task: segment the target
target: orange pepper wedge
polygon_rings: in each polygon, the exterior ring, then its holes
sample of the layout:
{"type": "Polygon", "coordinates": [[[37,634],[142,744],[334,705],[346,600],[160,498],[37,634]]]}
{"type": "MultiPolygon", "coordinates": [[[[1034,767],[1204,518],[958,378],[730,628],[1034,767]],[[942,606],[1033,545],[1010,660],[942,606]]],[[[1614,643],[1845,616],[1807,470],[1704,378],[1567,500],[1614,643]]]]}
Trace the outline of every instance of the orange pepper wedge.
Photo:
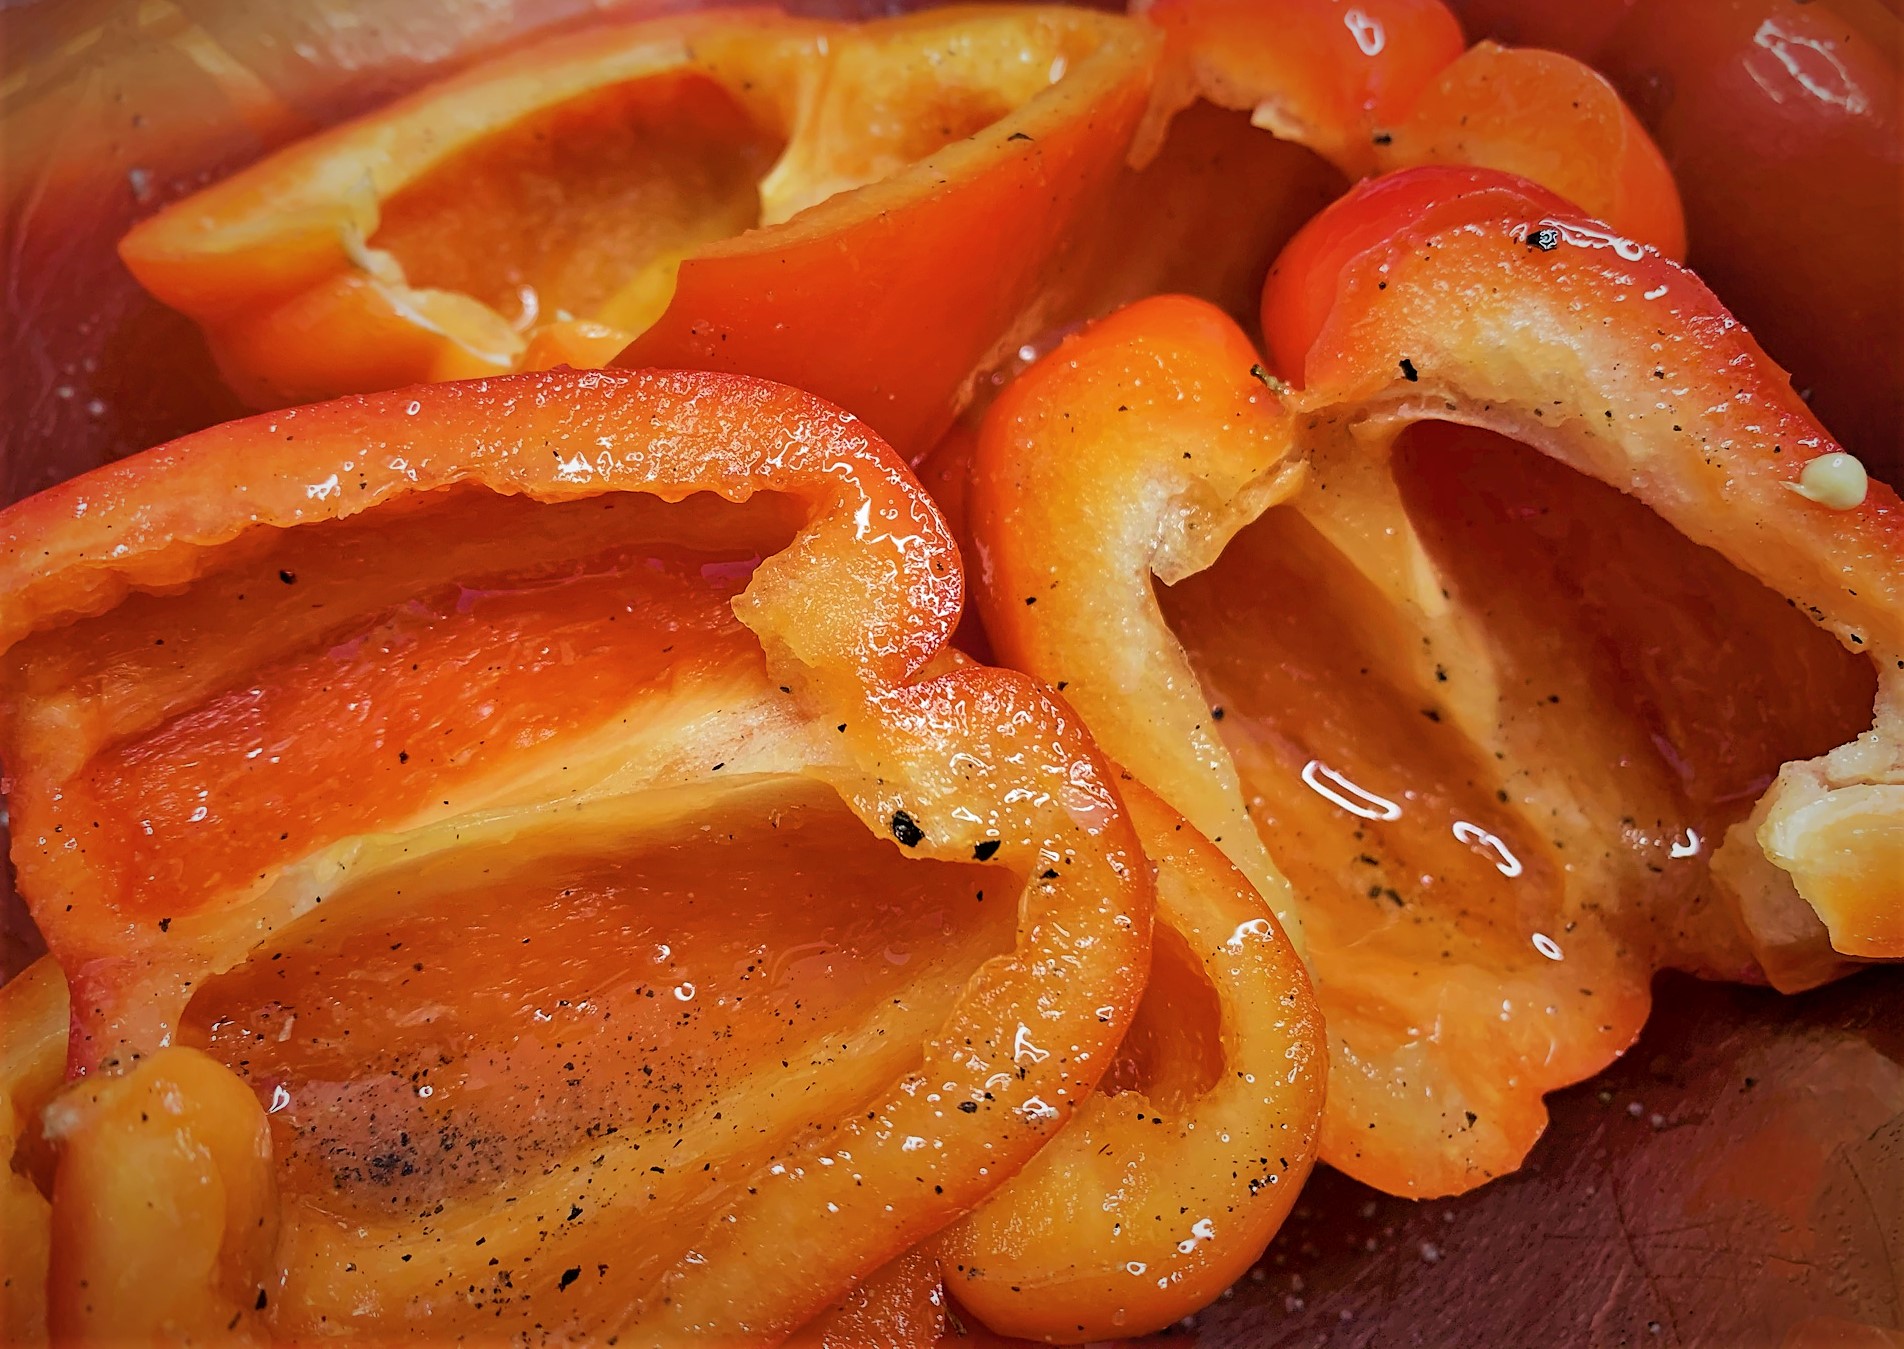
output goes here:
{"type": "MultiPolygon", "coordinates": [[[[1904,513],[1894,489],[1875,481],[1821,426],[1783,374],[1697,278],[1657,252],[1576,214],[1549,211],[1546,194],[1508,175],[1425,169],[1402,175],[1443,193],[1434,205],[1408,190],[1378,196],[1380,183],[1360,189],[1305,228],[1272,270],[1264,291],[1264,331],[1274,350],[1289,353],[1306,339],[1293,295],[1331,289],[1335,299],[1301,366],[1304,383],[1328,387],[1335,399],[1362,398],[1389,374],[1370,368],[1370,342],[1412,347],[1427,336],[1427,305],[1412,304],[1432,263],[1417,269],[1399,254],[1415,238],[1458,239],[1474,273],[1505,254],[1539,277],[1543,340],[1564,351],[1562,304],[1586,306],[1641,358],[1594,367],[1598,383],[1582,400],[1602,403],[1600,435],[1586,436],[1577,406],[1551,413],[1522,387],[1514,405],[1491,407],[1492,390],[1458,389],[1474,423],[1511,433],[1642,500],[1678,531],[1787,598],[1850,655],[1868,661],[1878,678],[1875,728],[1839,753],[1785,766],[1753,817],[1756,838],[1779,874],[1735,878],[1740,898],[1755,898],[1767,927],[1747,918],[1748,935],[1769,942],[1772,925],[1802,936],[1815,956],[1904,957],[1904,929],[1895,902],[1904,794],[1897,789],[1896,687],[1904,662],[1904,513]],[[1390,230],[1387,242],[1358,252],[1348,266],[1303,270],[1337,236],[1361,230],[1370,216],[1390,230]],[[1561,444],[1554,417],[1564,418],[1573,434],[1561,444]]],[[[1470,282],[1466,323],[1422,349],[1482,350],[1506,300],[1470,282]]],[[[1431,382],[1443,356],[1411,357],[1402,383],[1431,382]]],[[[1759,957],[1778,982],[1779,949],[1760,944],[1759,957]]],[[[1852,696],[1821,679],[1820,704],[1852,696]]]]}
{"type": "Polygon", "coordinates": [[[1379,4],[1351,4],[1344,0],[1152,0],[1139,9],[1168,34],[1164,105],[1174,106],[1200,96],[1225,107],[1251,109],[1253,123],[1316,151],[1352,178],[1431,164],[1463,164],[1511,172],[1563,195],[1586,212],[1678,259],[1688,245],[1678,193],[1664,157],[1611,84],[1591,67],[1567,54],[1481,42],[1463,54],[1460,26],[1442,0],[1385,0],[1379,4]]]}
{"type": "Polygon", "coordinates": [[[792,381],[852,408],[910,453],[942,429],[974,368],[1029,335],[1055,253],[1112,190],[1148,96],[1158,43],[1141,23],[1064,8],[970,7],[855,25],[799,20],[764,11],[686,16],[567,34],[448,78],[386,108],[298,143],[139,224],[121,244],[122,258],[151,293],[200,322],[229,381],[254,406],[268,407],[409,383],[608,359],[633,336],[648,335],[623,364],[711,367],[792,381]]]}
{"type": "Polygon", "coordinates": [[[0,1178],[0,1246],[7,1254],[7,1269],[0,1277],[0,1333],[8,1344],[32,1343],[45,1337],[47,1272],[51,1241],[50,1204],[43,1190],[46,1181],[43,1151],[35,1156],[35,1144],[42,1142],[38,1122],[41,1109],[61,1085],[66,1056],[68,1005],[65,982],[55,962],[43,956],[0,987],[0,1112],[0,1146],[9,1162],[4,1178],[0,1178]]]}
{"type": "MultiPolygon", "coordinates": [[[[76,479],[0,514],[0,707],[20,889],[72,986],[71,1089],[47,1109],[71,1118],[53,1192],[53,1333],[87,1330],[74,1280],[107,1245],[85,1221],[142,1192],[127,1109],[168,1083],[207,1166],[250,1176],[253,1132],[214,1101],[241,1098],[268,1112],[278,1238],[265,1268],[161,1289],[151,1265],[122,1267],[117,1304],[148,1303],[180,1327],[220,1314],[239,1288],[259,1333],[281,1339],[405,1319],[438,1334],[540,1324],[653,1338],[784,1335],[991,1193],[1062,1127],[1112,1064],[1148,970],[1152,884],[1108,771],[1069,710],[1017,673],[951,664],[941,655],[961,605],[958,558],[936,512],[889,450],[831,405],[767,382],[724,375],[566,371],[403,390],[233,422],[76,479]]],[[[113,1244],[166,1250],[169,1213],[123,1214],[113,1244]]],[[[220,1251],[249,1241],[230,1221],[220,1251]]]]}
{"type": "Polygon", "coordinates": [[[1439,72],[1461,54],[1464,39],[1458,22],[1443,0],[1137,0],[1131,7],[1165,32],[1169,47],[1159,96],[1165,108],[1184,107],[1199,97],[1227,108],[1250,110],[1254,124],[1282,138],[1308,146],[1354,179],[1374,169],[1374,140],[1381,129],[1402,119],[1439,72]]]}
{"type": "Polygon", "coordinates": [[[1216,847],[1127,774],[1122,790],[1157,874],[1157,921],[1149,986],[1111,1074],[1060,1136],[987,1203],[935,1240],[959,1303],[995,1332],[1032,1341],[1074,1343],[1151,1333],[1176,1323],[1212,1302],[1257,1260],[1293,1205],[1314,1162],[1326,1074],[1325,1037],[1302,962],[1258,894],[1216,847]]]}
{"type": "Polygon", "coordinates": [[[1405,116],[1376,135],[1375,166],[1382,172],[1433,164],[1471,165],[1514,173],[1564,197],[1581,212],[1655,247],[1674,260],[1686,257],[1686,226],[1676,183],[1662,153],[1610,82],[1592,67],[1560,53],[1482,41],[1444,68],[1417,98],[1405,116]]]}
{"type": "Polygon", "coordinates": [[[1065,1132],[973,1214],[871,1278],[795,1340],[803,1346],[954,1344],[980,1329],[1018,1344],[1098,1341],[1159,1330],[1208,1305],[1256,1260],[1285,1217],[1313,1164],[1325,1075],[1323,1032],[1303,966],[1258,895],[1212,844],[1126,773],[1119,782],[1157,876],[1158,921],[1150,980],[1115,1065],[1065,1132]]]}
{"type": "Polygon", "coordinates": [[[1462,1191],[1517,1166],[1545,1123],[1540,1094],[1592,1074],[1633,1040],[1660,964],[1802,988],[1866,959],[1904,956],[1897,883],[1904,791],[1898,692],[1904,673],[1904,513],[1892,492],[1859,476],[1761,353],[1690,273],[1517,180],[1476,170],[1426,169],[1361,186],[1292,242],[1266,287],[1265,329],[1275,351],[1305,351],[1299,391],[1279,383],[1231,321],[1202,303],[1168,296],[1135,305],[1067,340],[1007,388],[982,425],[968,504],[982,564],[977,591],[998,658],[1061,684],[1109,752],[1221,845],[1304,941],[1331,1042],[1322,1159],[1384,1190],[1422,1196],[1462,1191]]]}
{"type": "Polygon", "coordinates": [[[948,1335],[944,1290],[938,1260],[925,1246],[905,1253],[854,1288],[841,1303],[785,1341],[790,1349],[858,1349],[875,1344],[884,1349],[936,1349],[948,1335]]]}

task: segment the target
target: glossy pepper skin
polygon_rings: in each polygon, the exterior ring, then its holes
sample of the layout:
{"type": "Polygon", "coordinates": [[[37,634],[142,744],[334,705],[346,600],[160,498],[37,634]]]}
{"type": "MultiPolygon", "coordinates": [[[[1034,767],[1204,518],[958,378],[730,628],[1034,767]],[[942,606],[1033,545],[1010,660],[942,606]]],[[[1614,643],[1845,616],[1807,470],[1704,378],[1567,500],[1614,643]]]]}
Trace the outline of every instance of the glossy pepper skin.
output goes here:
{"type": "Polygon", "coordinates": [[[1157,878],[1157,920],[1149,985],[1112,1072],[1070,1126],[998,1194],[936,1240],[946,1279],[961,1304],[995,1331],[1033,1341],[1079,1343],[1160,1331],[1212,1302],[1256,1262],[1295,1202],[1314,1161],[1327,1077],[1324,1029],[1299,955],[1256,890],[1207,838],[1126,773],[1119,784],[1157,878]]]}
{"type": "Polygon", "coordinates": [[[1470,33],[1561,49],[1605,72],[1656,140],[1680,188],[1692,241],[1689,263],[1792,376],[1819,420],[1893,486],[1904,477],[1904,235],[1904,15],[1884,0],[1681,0],[1673,5],[1596,0],[1567,5],[1529,5],[1500,0],[1455,0],[1470,33]]]}
{"type": "Polygon", "coordinates": [[[998,7],[921,14],[857,25],[798,20],[767,12],[689,16],[567,34],[452,77],[369,115],[302,141],[138,225],[121,244],[122,257],[151,292],[201,323],[228,379],[252,406],[268,407],[403,384],[560,365],[601,365],[644,332],[624,364],[712,368],[785,380],[852,408],[907,453],[920,453],[945,426],[971,372],[1036,329],[1055,257],[1068,236],[1108,202],[1148,96],[1158,43],[1141,23],[1082,10],[998,7]]]}
{"type": "Polygon", "coordinates": [[[998,658],[1062,685],[1109,751],[1226,850],[1304,940],[1331,1041],[1322,1159],[1395,1194],[1457,1193],[1517,1166],[1545,1122],[1540,1094],[1595,1072],[1637,1035],[1658,964],[1802,988],[1863,959],[1904,956],[1897,885],[1904,793],[1897,701],[1904,674],[1904,524],[1895,495],[1875,483],[1843,510],[1799,494],[1809,463],[1837,449],[1768,360],[1691,274],[1523,181],[1479,170],[1421,169],[1364,184],[1309,225],[1280,258],[1265,289],[1266,366],[1231,320],[1196,302],[1167,296],[1133,306],[1070,339],[1007,388],[981,428],[969,505],[982,567],[977,590],[998,658]]]}
{"type": "Polygon", "coordinates": [[[1162,86],[1166,107],[1200,96],[1225,107],[1250,109],[1254,124],[1315,150],[1352,179],[1427,164],[1466,164],[1512,172],[1558,192],[1582,210],[1678,259],[1686,252],[1686,230],[1673,178],[1659,150],[1605,77],[1571,55],[1481,42],[1464,53],[1460,24],[1443,0],[1385,0],[1373,5],[1342,0],[1151,0],[1141,10],[1167,34],[1168,52],[1162,86]]]}
{"type": "Polygon", "coordinates": [[[853,1349],[869,1344],[925,1347],[979,1339],[980,1344],[1089,1343],[1158,1331],[1207,1306],[1257,1260],[1294,1203],[1313,1163],[1326,1077],[1323,1031],[1302,963],[1258,894],[1207,839],[1126,773],[1119,784],[1156,875],[1158,909],[1150,975],[1139,1010],[1099,1091],[1058,1139],[974,1213],[859,1286],[838,1308],[800,1333],[799,1346],[853,1349]],[[956,1300],[957,1332],[946,1310],[956,1300]]]}
{"type": "Polygon", "coordinates": [[[116,1311],[187,1329],[238,1301],[261,1336],[399,1318],[488,1328],[530,1318],[658,1336],[782,1334],[992,1192],[1058,1131],[1112,1063],[1148,969],[1152,884],[1111,778],[1073,716],[1025,677],[941,658],[961,601],[958,560],[941,521],[890,452],[829,404],[761,381],[711,374],[562,372],[399,391],[235,422],[72,481],[0,515],[0,631],[7,643],[4,737],[19,884],[72,988],[71,1089],[58,1100],[48,1318],[55,1339],[138,1329],[92,1325],[74,1277],[110,1250],[90,1223],[143,1190],[123,1159],[144,1157],[193,1195],[221,1176],[228,1208],[121,1214],[111,1240],[204,1275],[159,1286],[156,1267],[118,1261],[116,1311]],[[813,984],[774,1038],[775,992],[751,986],[722,946],[811,911],[837,925],[840,973],[813,984]],[[943,922],[902,962],[852,934],[875,886],[927,886],[875,928],[891,944],[936,905],[943,922]],[[684,871],[710,887],[728,865],[737,903],[767,905],[751,930],[667,888],[684,871]],[[805,839],[843,887],[776,899],[771,885],[805,839]],[[146,1092],[177,1103],[182,1151],[146,1133],[138,1102],[146,1092]],[[488,1078],[553,1073],[529,1116],[488,1078]],[[651,899],[604,930],[617,886],[641,883],[651,899]],[[584,984],[586,1007],[538,990],[548,968],[584,984]],[[638,914],[691,905],[643,948],[638,914]],[[434,927],[430,895],[459,915],[453,934],[434,927]],[[496,1017],[517,1029],[482,1050],[496,1017]],[[262,1258],[249,1234],[277,1231],[262,1258]]]}

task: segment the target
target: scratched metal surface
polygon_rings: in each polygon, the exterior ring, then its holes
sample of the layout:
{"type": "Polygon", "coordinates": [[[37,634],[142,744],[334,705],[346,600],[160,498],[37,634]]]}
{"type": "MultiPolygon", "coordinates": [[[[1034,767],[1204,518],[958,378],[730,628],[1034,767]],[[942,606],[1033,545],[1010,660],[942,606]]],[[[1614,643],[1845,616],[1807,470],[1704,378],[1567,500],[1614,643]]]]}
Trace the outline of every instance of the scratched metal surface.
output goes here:
{"type": "MultiPolygon", "coordinates": [[[[1904,971],[1877,971],[1796,999],[1666,977],[1655,1018],[1637,1047],[1599,1079],[1553,1098],[1554,1122],[1524,1171],[1461,1199],[1420,1204],[1383,1197],[1325,1170],[1255,1272],[1181,1334],[1210,1349],[1292,1345],[1901,1345],[1904,1322],[1904,971]]],[[[531,28],[584,21],[599,12],[686,8],[693,0],[410,0],[357,9],[328,0],[287,0],[267,8],[214,0],[18,0],[0,10],[10,89],[0,110],[0,150],[5,156],[4,411],[0,411],[0,502],[239,411],[222,390],[195,329],[143,297],[111,253],[130,220],[314,126],[396,93],[430,70],[500,46],[531,28]]],[[[0,961],[10,974],[36,949],[29,925],[10,890],[0,902],[0,961]]],[[[866,14],[908,7],[907,0],[812,0],[803,8],[866,14]]]]}

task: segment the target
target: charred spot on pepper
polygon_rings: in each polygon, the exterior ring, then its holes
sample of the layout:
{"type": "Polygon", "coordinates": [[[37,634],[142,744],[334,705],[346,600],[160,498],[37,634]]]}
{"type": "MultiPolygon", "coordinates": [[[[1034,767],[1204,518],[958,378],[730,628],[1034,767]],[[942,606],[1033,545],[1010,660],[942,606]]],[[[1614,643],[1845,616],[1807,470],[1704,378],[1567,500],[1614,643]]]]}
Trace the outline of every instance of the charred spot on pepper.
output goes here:
{"type": "Polygon", "coordinates": [[[1528,246],[1547,253],[1558,248],[1561,242],[1561,233],[1556,227],[1545,226],[1529,232],[1526,241],[1528,246]]]}
{"type": "Polygon", "coordinates": [[[286,585],[292,585],[296,584],[298,578],[295,572],[288,569],[279,569],[278,576],[281,582],[286,585]]]}
{"type": "Polygon", "coordinates": [[[890,830],[894,838],[905,847],[916,847],[925,839],[925,832],[909,813],[903,810],[895,810],[890,818],[890,830]]]}
{"type": "Polygon", "coordinates": [[[1420,379],[1417,369],[1409,358],[1404,357],[1399,360],[1399,368],[1404,379],[1409,382],[1416,382],[1420,379]]]}
{"type": "Polygon", "coordinates": [[[982,862],[987,861],[996,855],[1001,846],[1001,841],[997,839],[989,839],[980,842],[974,846],[973,853],[974,860],[982,862]]]}

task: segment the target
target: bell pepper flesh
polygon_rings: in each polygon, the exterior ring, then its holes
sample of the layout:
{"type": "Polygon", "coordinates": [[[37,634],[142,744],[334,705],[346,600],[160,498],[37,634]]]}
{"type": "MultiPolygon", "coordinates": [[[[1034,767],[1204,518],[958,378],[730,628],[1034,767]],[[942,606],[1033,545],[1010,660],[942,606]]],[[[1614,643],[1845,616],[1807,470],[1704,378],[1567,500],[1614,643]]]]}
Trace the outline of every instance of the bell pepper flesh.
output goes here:
{"type": "Polygon", "coordinates": [[[46,1330],[55,1343],[118,1343],[216,1339],[234,1343],[262,1343],[260,1312],[268,1303],[271,1252],[277,1233],[276,1187],[264,1106],[225,1066],[195,1050],[174,1046],[161,1049],[124,1076],[96,1078],[49,1106],[49,1129],[61,1147],[52,1193],[46,1330]]]}
{"type": "Polygon", "coordinates": [[[1515,173],[1565,196],[1582,210],[1678,259],[1686,250],[1685,227],[1675,183],[1657,146],[1605,78],[1572,55],[1482,43],[1463,53],[1460,26],[1442,0],[1405,0],[1351,6],[1339,0],[1280,0],[1269,4],[1218,0],[1154,0],[1142,10],[1170,36],[1164,89],[1177,91],[1170,105],[1200,96],[1224,107],[1250,109],[1255,124],[1317,151],[1351,178],[1431,164],[1463,164],[1515,173]]]}
{"type": "Polygon", "coordinates": [[[1692,0],[1670,5],[1598,0],[1563,6],[1522,4],[1517,0],[1456,0],[1471,32],[1568,52],[1602,71],[1628,99],[1670,163],[1688,214],[1694,269],[1795,380],[1817,417],[1887,483],[1904,482],[1904,249],[1904,126],[1900,126],[1900,81],[1904,79],[1904,16],[1890,0],[1826,0],[1799,7],[1780,0],[1692,0]]]}
{"type": "Polygon", "coordinates": [[[0,987],[0,1137],[0,1145],[9,1163],[0,1184],[0,1248],[7,1253],[7,1267],[0,1275],[0,1333],[8,1344],[26,1344],[45,1338],[47,1273],[51,1241],[50,1188],[52,1167],[40,1124],[41,1110],[63,1082],[69,1014],[66,984],[55,962],[43,956],[0,987]]]}
{"type": "Polygon", "coordinates": [[[1899,506],[1882,486],[1841,512],[1794,492],[1805,462],[1836,447],[1692,277],[1523,182],[1473,171],[1419,170],[1360,187],[1290,245],[1266,289],[1265,334],[1303,390],[1278,397],[1241,334],[1208,308],[1180,299],[1150,300],[1087,330],[1007,388],[982,428],[972,498],[988,630],[1002,658],[1063,684],[1107,747],[1249,868],[1255,864],[1303,931],[1332,1043],[1323,1158],[1398,1194],[1458,1192],[1517,1165],[1545,1121],[1539,1094],[1592,1073],[1637,1034],[1657,963],[1802,986],[1843,970],[1843,956],[1893,957],[1898,758],[1893,692],[1899,646],[1899,506]],[[1419,418],[1465,421],[1527,441],[1560,462],[1530,458],[1480,429],[1404,428],[1419,418]]]}
{"type": "MultiPolygon", "coordinates": [[[[566,372],[406,391],[237,422],[76,480],[0,516],[7,756],[20,887],[73,986],[72,1091],[99,1096],[99,1130],[75,1122],[75,1194],[141,1193],[109,1143],[142,1074],[179,1074],[188,1109],[236,1092],[268,1122],[279,1229],[262,1326],[285,1336],[398,1315],[479,1329],[536,1321],[671,1334],[784,1334],[996,1188],[1065,1121],[1111,1063],[1147,969],[1150,888],[1130,825],[1076,722],[1020,675],[934,664],[960,607],[958,562],[938,518],[893,457],[835,409],[789,389],[725,376],[566,372]],[[144,878],[146,830],[185,843],[201,825],[230,850],[144,878]],[[498,1082],[497,1071],[543,1077],[540,1105],[498,1082]],[[759,915],[783,944],[730,919],[730,906],[759,915]],[[774,985],[756,996],[742,956],[774,985]],[[866,901],[894,883],[891,910],[866,901]]],[[[183,1282],[177,1323],[221,1312],[229,1286],[183,1282]]],[[[53,1321],[78,1325],[65,1269],[55,1180],[53,1321]]],[[[228,1170],[250,1155],[241,1129],[195,1153],[228,1170]]],[[[68,1248],[106,1251],[81,1225],[68,1248]]]]}
{"type": "Polygon", "coordinates": [[[1323,1030],[1300,958],[1259,896],[1216,847],[1137,782],[1121,784],[1157,876],[1157,921],[1149,983],[1114,1066],[1072,1125],[985,1205],[936,1240],[957,1300],[995,1331],[1033,1341],[1077,1343],[1160,1331],[1210,1303],[1254,1263],[1291,1209],[1314,1161],[1327,1058],[1323,1030]]]}
{"type": "MultiPolygon", "coordinates": [[[[1860,675],[1826,673],[1832,661],[1877,671],[1876,724],[1850,745],[1811,762],[1788,761],[1744,828],[1757,843],[1724,850],[1713,860],[1759,964],[1780,986],[1802,986],[1832,973],[1835,955],[1887,958],[1901,950],[1886,862],[1894,731],[1900,596],[1895,558],[1904,542],[1904,521],[1894,491],[1859,474],[1857,497],[1828,504],[1812,495],[1806,473],[1818,460],[1842,453],[1779,371],[1700,282],[1651,250],[1578,216],[1551,212],[1545,197],[1504,175],[1493,184],[1442,180],[1446,194],[1357,192],[1311,224],[1274,269],[1265,289],[1266,337],[1280,353],[1304,341],[1295,295],[1332,291],[1335,303],[1300,366],[1307,386],[1356,391],[1459,380],[1443,398],[1458,417],[1544,448],[1552,457],[1637,497],[1684,538],[1712,549],[1836,640],[1841,659],[1809,633],[1762,644],[1765,659],[1812,667],[1802,683],[1820,729],[1871,706],[1860,675]],[[1517,361],[1480,362],[1471,353],[1530,349],[1537,332],[1556,362],[1578,360],[1591,375],[1559,402],[1533,394],[1517,361]],[[1340,268],[1331,262],[1304,276],[1307,260],[1327,255],[1339,221],[1346,233],[1386,215],[1393,235],[1340,268]],[[1519,285],[1521,339],[1510,345],[1498,337],[1506,286],[1489,291],[1474,278],[1510,261],[1519,285]],[[1443,260],[1466,307],[1461,323],[1429,318],[1421,286],[1443,260]],[[1419,239],[1447,248],[1418,269],[1398,250],[1419,239]],[[1566,313],[1602,314],[1605,337],[1594,343],[1566,313]],[[1372,353],[1385,346],[1409,350],[1398,380],[1372,353]],[[1838,826],[1864,837],[1832,839],[1838,826]],[[1585,355],[1562,357],[1573,341],[1585,355]]],[[[1803,703],[1786,694],[1775,703],[1799,725],[1803,703]]],[[[1403,174],[1430,185],[1434,169],[1403,174]]]]}
{"type": "Polygon", "coordinates": [[[622,364],[710,367],[792,381],[865,415],[896,445],[918,454],[947,422],[973,370],[1029,333],[1055,253],[1115,184],[1148,93],[1157,43],[1140,23],[1074,10],[982,8],[848,25],[762,14],[689,16],[564,35],[455,76],[380,111],[298,143],[140,224],[120,246],[127,264],[151,292],[201,323],[229,380],[256,407],[412,383],[606,359],[632,336],[648,335],[622,364]]]}
{"type": "Polygon", "coordinates": [[[1687,236],[1678,189],[1662,153],[1607,79],[1584,63],[1559,53],[1480,42],[1443,69],[1418,97],[1404,118],[1378,136],[1374,161],[1381,172],[1431,164],[1473,165],[1511,172],[1538,183],[1572,202],[1583,213],[1605,222],[1677,259],[1686,256],[1687,236]]]}
{"type": "Polygon", "coordinates": [[[1443,0],[1375,0],[1371,3],[1321,0],[1146,0],[1132,7],[1165,32],[1169,46],[1161,97],[1166,107],[1187,106],[1199,96],[1223,107],[1249,110],[1256,125],[1313,149],[1353,179],[1374,168],[1374,139],[1379,130],[1400,121],[1440,71],[1461,54],[1463,42],[1459,24],[1443,0]]]}
{"type": "MultiPolygon", "coordinates": [[[[686,366],[757,374],[807,388],[863,416],[910,459],[919,459],[948,426],[975,373],[1044,328],[1064,291],[1054,279],[1064,255],[1109,207],[1148,97],[1156,45],[1147,30],[1075,11],[1023,11],[998,21],[1003,43],[1020,45],[1064,77],[1013,111],[993,103],[975,112],[926,84],[917,95],[965,139],[951,142],[912,168],[821,202],[783,226],[730,239],[683,261],[668,310],[615,360],[618,366],[686,366]]],[[[835,76],[821,97],[815,125],[822,128],[903,123],[867,62],[865,85],[835,76]]],[[[902,21],[922,44],[943,38],[948,22],[925,13],[902,21]]],[[[1025,58],[1015,51],[977,62],[976,81],[1010,72],[1025,58]]],[[[816,165],[813,174],[826,186],[842,180],[837,166],[816,165]]],[[[814,139],[815,153],[848,141],[841,131],[814,139]]],[[[975,57],[959,42],[951,50],[967,61],[975,57]]]]}

